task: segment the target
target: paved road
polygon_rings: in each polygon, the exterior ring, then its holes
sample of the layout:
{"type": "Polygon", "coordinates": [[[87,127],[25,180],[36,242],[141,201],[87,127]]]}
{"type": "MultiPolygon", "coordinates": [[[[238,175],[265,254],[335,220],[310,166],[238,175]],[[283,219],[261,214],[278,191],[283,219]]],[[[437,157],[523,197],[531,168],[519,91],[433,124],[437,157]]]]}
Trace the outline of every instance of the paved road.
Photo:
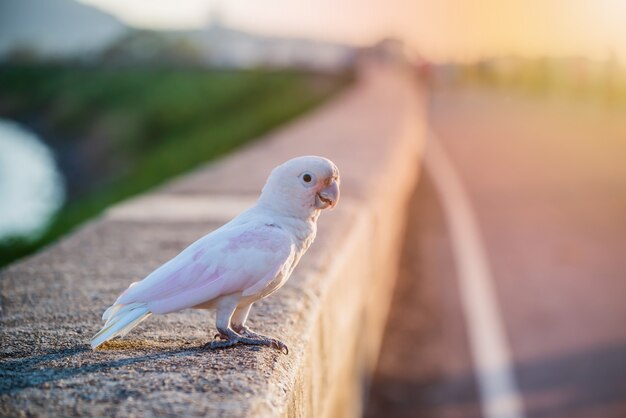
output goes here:
{"type": "MultiPolygon", "coordinates": [[[[432,97],[431,126],[458,171],[480,229],[513,362],[515,377],[527,417],[626,417],[626,110],[487,92],[439,92],[432,97]]],[[[407,234],[406,253],[394,308],[387,334],[386,348],[374,383],[368,416],[480,417],[480,398],[469,346],[465,311],[461,308],[458,281],[449,227],[432,180],[425,174],[412,202],[412,223],[407,234]]]]}

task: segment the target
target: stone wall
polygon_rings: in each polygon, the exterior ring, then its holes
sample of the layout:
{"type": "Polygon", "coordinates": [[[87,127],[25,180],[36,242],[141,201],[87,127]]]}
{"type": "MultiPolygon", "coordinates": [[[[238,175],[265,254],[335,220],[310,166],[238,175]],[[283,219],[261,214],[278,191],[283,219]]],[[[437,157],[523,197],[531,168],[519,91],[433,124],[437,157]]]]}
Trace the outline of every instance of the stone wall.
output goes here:
{"type": "Polygon", "coordinates": [[[335,100],[245,148],[143,196],[117,206],[58,243],[0,273],[0,415],[97,416],[281,416],[304,417],[359,416],[368,378],[383,343],[382,334],[393,290],[406,219],[407,202],[417,178],[424,133],[424,110],[419,91],[411,76],[401,70],[370,66],[352,88],[335,100]],[[89,349],[89,338],[101,327],[101,313],[130,282],[139,280],[194,240],[217,227],[254,202],[271,168],[291,157],[313,153],[331,158],[341,170],[342,197],[337,208],[320,216],[318,238],[282,290],[255,305],[249,319],[252,329],[281,338],[290,348],[288,356],[267,348],[243,346],[211,352],[201,348],[214,334],[214,314],[199,310],[149,318],[124,339],[113,340],[95,353],[89,349]]]}

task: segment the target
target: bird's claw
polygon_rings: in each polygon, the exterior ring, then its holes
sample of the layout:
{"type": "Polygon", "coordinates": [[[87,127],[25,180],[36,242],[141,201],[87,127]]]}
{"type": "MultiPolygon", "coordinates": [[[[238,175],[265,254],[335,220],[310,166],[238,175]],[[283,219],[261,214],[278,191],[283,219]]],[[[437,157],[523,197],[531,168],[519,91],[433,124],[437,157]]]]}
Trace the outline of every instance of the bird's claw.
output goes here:
{"type": "Polygon", "coordinates": [[[286,344],[274,338],[256,335],[255,338],[245,337],[239,340],[240,343],[252,345],[264,345],[279,350],[285,354],[289,354],[289,350],[286,344]]]}
{"type": "Polygon", "coordinates": [[[289,353],[289,349],[287,345],[278,340],[275,340],[275,344],[274,348],[278,349],[286,355],[290,354],[289,353]]]}
{"type": "Polygon", "coordinates": [[[284,343],[277,339],[271,337],[267,337],[263,335],[255,333],[251,329],[244,325],[240,327],[237,331],[240,335],[242,335],[246,341],[244,343],[252,345],[265,345],[277,349],[286,354],[289,354],[289,349],[284,343]]]}
{"type": "Polygon", "coordinates": [[[219,333],[215,335],[214,340],[209,342],[204,345],[204,348],[213,349],[217,349],[230,347],[240,343],[240,344],[253,345],[262,345],[277,349],[285,354],[289,354],[289,350],[286,344],[285,344],[279,340],[269,337],[261,336],[255,333],[255,337],[243,337],[229,338],[222,334],[219,333]]]}
{"type": "Polygon", "coordinates": [[[211,349],[217,349],[230,347],[236,344],[237,342],[238,341],[228,340],[215,340],[210,342],[209,342],[203,347],[211,349]]]}

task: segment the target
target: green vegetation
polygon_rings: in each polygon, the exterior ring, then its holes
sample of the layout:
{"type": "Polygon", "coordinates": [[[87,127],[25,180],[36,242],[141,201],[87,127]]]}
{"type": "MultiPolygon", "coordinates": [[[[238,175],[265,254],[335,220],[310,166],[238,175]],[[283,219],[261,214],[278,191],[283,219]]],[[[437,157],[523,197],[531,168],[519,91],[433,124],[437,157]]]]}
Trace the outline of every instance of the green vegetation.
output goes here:
{"type": "Polygon", "coordinates": [[[238,72],[162,69],[140,69],[104,70],[51,67],[0,68],[0,116],[15,119],[33,127],[58,154],[70,150],[79,170],[67,178],[70,198],[64,208],[60,211],[43,237],[31,243],[22,239],[11,239],[0,244],[0,266],[32,252],[66,233],[78,224],[96,215],[111,204],[155,186],[172,177],[224,154],[318,104],[338,91],[350,81],[350,75],[327,75],[265,70],[238,72]]]}
{"type": "Polygon", "coordinates": [[[626,106],[626,69],[619,64],[617,60],[596,61],[580,58],[549,58],[527,59],[510,57],[508,58],[497,58],[459,67],[459,75],[458,80],[461,84],[491,87],[511,91],[516,91],[538,96],[550,96],[561,97],[612,106],[626,106]]]}

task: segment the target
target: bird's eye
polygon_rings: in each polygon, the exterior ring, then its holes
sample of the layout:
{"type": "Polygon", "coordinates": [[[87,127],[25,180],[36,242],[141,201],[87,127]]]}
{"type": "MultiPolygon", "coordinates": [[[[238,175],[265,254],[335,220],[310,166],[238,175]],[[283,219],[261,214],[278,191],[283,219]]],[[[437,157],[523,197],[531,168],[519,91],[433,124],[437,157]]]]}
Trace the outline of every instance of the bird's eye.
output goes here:
{"type": "Polygon", "coordinates": [[[315,184],[316,179],[314,174],[308,172],[304,172],[306,173],[301,174],[300,178],[302,183],[306,186],[309,187],[314,184],[315,184]]]}

